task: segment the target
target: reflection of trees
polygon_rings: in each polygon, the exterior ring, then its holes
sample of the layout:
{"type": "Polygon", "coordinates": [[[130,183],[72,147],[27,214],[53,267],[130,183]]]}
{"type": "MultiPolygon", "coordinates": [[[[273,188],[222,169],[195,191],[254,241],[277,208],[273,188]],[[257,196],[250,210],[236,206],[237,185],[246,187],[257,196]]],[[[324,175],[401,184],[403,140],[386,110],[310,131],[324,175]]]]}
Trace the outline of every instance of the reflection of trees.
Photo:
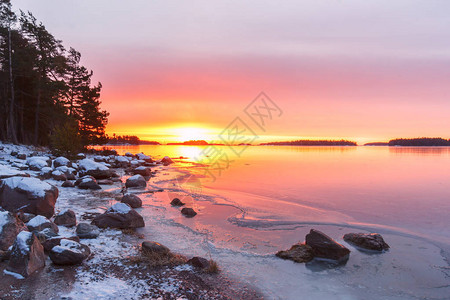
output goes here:
{"type": "Polygon", "coordinates": [[[404,154],[421,155],[427,156],[428,155],[433,156],[437,156],[441,155],[450,154],[450,148],[448,147],[425,147],[421,146],[423,147],[389,147],[389,151],[391,154],[400,155],[404,154]]]}

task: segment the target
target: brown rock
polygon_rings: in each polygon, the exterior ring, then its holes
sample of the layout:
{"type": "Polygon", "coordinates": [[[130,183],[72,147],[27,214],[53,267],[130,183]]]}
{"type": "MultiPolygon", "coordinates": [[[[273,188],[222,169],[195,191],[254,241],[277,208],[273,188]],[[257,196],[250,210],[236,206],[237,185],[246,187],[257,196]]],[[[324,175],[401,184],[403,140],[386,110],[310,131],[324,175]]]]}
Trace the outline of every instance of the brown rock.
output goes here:
{"type": "Polygon", "coordinates": [[[378,251],[388,250],[391,247],[386,243],[381,235],[377,233],[372,233],[368,234],[364,233],[349,233],[344,235],[343,239],[347,242],[364,249],[378,251]]]}
{"type": "Polygon", "coordinates": [[[6,269],[11,272],[17,273],[23,276],[23,277],[27,277],[37,270],[45,266],[45,256],[43,247],[39,241],[34,234],[30,232],[22,231],[18,235],[12,249],[8,265],[6,269]]]}
{"type": "Polygon", "coordinates": [[[276,253],[276,256],[281,257],[279,258],[291,260],[298,263],[305,263],[311,261],[314,257],[314,250],[309,246],[305,244],[295,244],[288,250],[284,251],[280,251],[276,253]]]}
{"type": "Polygon", "coordinates": [[[313,229],[311,229],[309,234],[306,235],[306,244],[313,248],[315,257],[328,259],[341,261],[342,260],[347,260],[349,256],[350,250],[338,243],[328,236],[320,231],[313,229]]]}

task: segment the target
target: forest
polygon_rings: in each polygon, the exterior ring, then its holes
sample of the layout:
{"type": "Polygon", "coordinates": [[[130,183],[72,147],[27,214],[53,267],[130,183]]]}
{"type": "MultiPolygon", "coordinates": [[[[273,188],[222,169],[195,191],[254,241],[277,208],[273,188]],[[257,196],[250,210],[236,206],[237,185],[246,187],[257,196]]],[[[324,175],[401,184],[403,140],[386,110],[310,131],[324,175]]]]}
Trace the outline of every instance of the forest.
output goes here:
{"type": "Polygon", "coordinates": [[[72,48],[67,48],[54,36],[29,12],[13,12],[10,0],[0,0],[0,140],[16,143],[50,146],[54,148],[81,148],[86,145],[106,143],[107,139],[105,132],[105,127],[107,123],[108,113],[100,108],[101,103],[100,96],[102,86],[100,82],[94,84],[92,80],[93,72],[81,64],[81,53],[72,48]]]}
{"type": "Polygon", "coordinates": [[[388,144],[390,146],[450,146],[450,140],[448,140],[441,138],[429,138],[424,137],[420,138],[416,138],[408,139],[402,138],[390,140],[388,144]]]}

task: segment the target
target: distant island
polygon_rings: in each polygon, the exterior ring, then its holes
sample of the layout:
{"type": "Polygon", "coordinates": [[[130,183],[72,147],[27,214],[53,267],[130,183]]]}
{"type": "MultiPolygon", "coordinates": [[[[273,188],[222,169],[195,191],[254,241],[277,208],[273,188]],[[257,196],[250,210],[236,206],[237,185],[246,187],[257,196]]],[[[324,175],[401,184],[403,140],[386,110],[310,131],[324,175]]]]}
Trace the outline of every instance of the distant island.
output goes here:
{"type": "Polygon", "coordinates": [[[441,138],[427,138],[423,137],[421,138],[417,138],[405,139],[403,138],[390,140],[388,144],[390,146],[450,146],[450,140],[445,139],[441,138]]]}
{"type": "Polygon", "coordinates": [[[365,143],[364,146],[389,146],[389,143],[387,142],[372,142],[368,143],[365,143]]]}
{"type": "Polygon", "coordinates": [[[150,141],[140,140],[139,137],[135,136],[125,135],[122,136],[114,134],[111,137],[107,135],[107,145],[161,145],[159,142],[155,141],[150,141]]]}
{"type": "Polygon", "coordinates": [[[167,143],[167,145],[180,145],[197,146],[214,145],[223,145],[225,144],[209,143],[203,140],[189,140],[189,141],[173,143],[167,143]]]}
{"type": "Polygon", "coordinates": [[[286,141],[276,142],[262,143],[259,145],[267,146],[265,145],[274,146],[357,146],[357,143],[352,141],[344,140],[298,140],[294,141],[286,141]]]}

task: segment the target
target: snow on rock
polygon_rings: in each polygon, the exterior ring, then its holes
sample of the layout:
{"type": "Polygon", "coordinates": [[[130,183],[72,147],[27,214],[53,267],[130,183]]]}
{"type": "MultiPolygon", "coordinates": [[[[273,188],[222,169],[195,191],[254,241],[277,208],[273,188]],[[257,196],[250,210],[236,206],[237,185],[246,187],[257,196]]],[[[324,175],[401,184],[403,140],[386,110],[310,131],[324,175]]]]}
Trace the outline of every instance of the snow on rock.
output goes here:
{"type": "Polygon", "coordinates": [[[29,230],[32,231],[41,231],[47,228],[48,228],[52,229],[56,234],[59,231],[58,226],[44,216],[38,215],[32,219],[26,224],[29,230]]]}
{"type": "Polygon", "coordinates": [[[53,169],[50,167],[43,167],[40,172],[39,175],[43,177],[44,179],[48,179],[51,178],[52,173],[53,169]]]}
{"type": "Polygon", "coordinates": [[[29,250],[30,247],[29,246],[27,243],[27,242],[30,238],[31,240],[32,234],[31,232],[23,231],[19,233],[16,238],[16,242],[14,246],[16,246],[19,251],[23,254],[26,254],[29,250]]]}
{"type": "Polygon", "coordinates": [[[0,183],[0,205],[5,209],[12,212],[21,211],[38,215],[43,215],[49,217],[53,216],[54,208],[58,195],[58,189],[54,186],[37,178],[29,177],[11,177],[2,180],[0,183]]]}
{"type": "Polygon", "coordinates": [[[23,231],[18,234],[15,242],[12,247],[10,259],[6,270],[12,272],[19,274],[24,277],[27,277],[35,271],[45,266],[45,256],[43,247],[37,238],[33,233],[23,231]]]}
{"type": "Polygon", "coordinates": [[[53,162],[54,167],[56,168],[62,166],[67,166],[67,167],[71,166],[70,160],[66,158],[61,156],[61,157],[56,158],[53,162]]]}
{"type": "Polygon", "coordinates": [[[38,171],[45,167],[49,167],[50,166],[48,162],[49,158],[47,157],[41,157],[35,156],[37,157],[31,157],[26,160],[26,164],[30,167],[31,170],[38,171]]]}
{"type": "Polygon", "coordinates": [[[1,211],[0,214],[0,251],[7,251],[8,249],[14,242],[18,233],[23,230],[26,230],[26,228],[23,223],[23,222],[16,218],[11,212],[5,211],[1,211]]]}
{"type": "Polygon", "coordinates": [[[29,175],[23,172],[12,168],[6,165],[4,165],[0,164],[0,179],[8,178],[11,177],[16,176],[29,177],[29,175]]]}
{"type": "Polygon", "coordinates": [[[109,170],[109,168],[100,163],[98,163],[90,159],[83,159],[78,162],[79,169],[83,171],[100,170],[105,170],[103,171],[109,170]]]}
{"type": "Polygon", "coordinates": [[[127,179],[125,184],[127,188],[130,187],[146,187],[146,182],[145,178],[141,175],[137,174],[137,175],[132,176],[127,179]]]}
{"type": "Polygon", "coordinates": [[[123,203],[116,203],[107,210],[107,212],[116,213],[126,214],[127,213],[130,211],[131,211],[131,207],[127,204],[123,203]]]}

